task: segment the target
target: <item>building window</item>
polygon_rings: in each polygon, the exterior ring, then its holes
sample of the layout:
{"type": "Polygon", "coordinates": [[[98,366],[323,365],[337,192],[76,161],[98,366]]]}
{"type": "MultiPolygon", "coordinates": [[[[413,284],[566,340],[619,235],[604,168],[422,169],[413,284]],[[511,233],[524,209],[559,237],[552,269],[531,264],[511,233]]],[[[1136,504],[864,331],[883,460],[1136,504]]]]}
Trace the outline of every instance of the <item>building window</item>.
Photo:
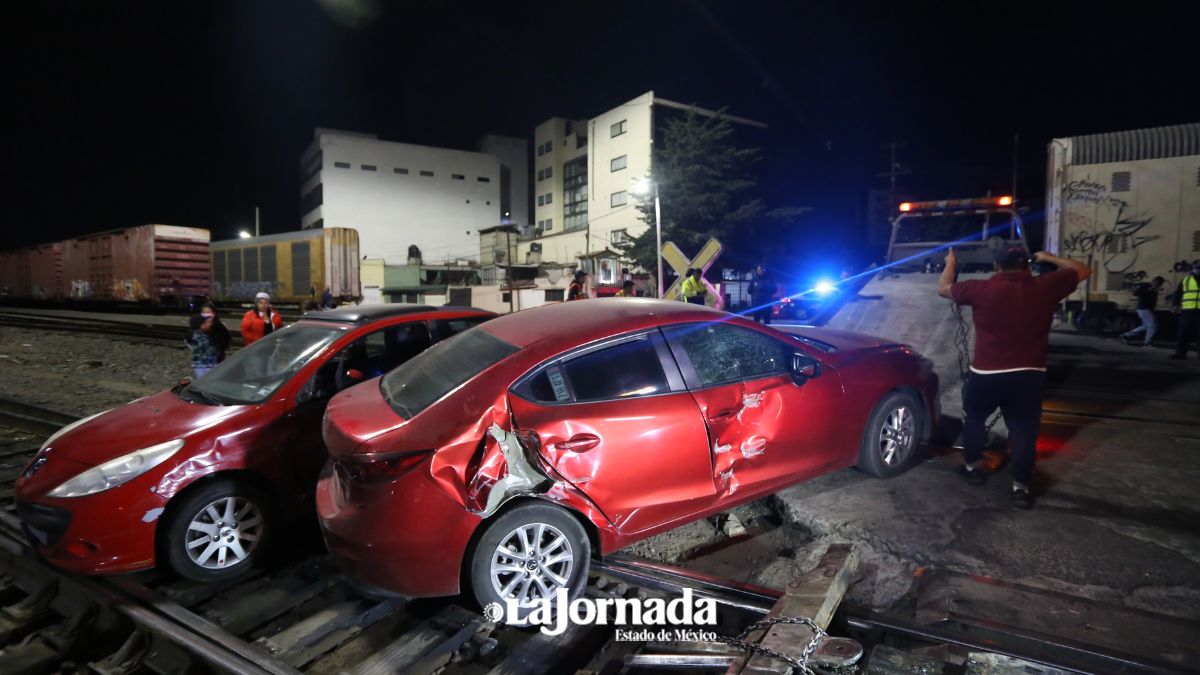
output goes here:
{"type": "Polygon", "coordinates": [[[553,177],[553,168],[552,166],[550,167],[546,167],[544,171],[544,177],[547,179],[553,177]]]}
{"type": "Polygon", "coordinates": [[[552,141],[547,141],[545,144],[545,151],[546,155],[551,153],[553,149],[553,145],[552,141]]]}
{"type": "Polygon", "coordinates": [[[362,166],[361,164],[361,169],[365,171],[369,171],[373,172],[377,170],[377,168],[375,165],[371,165],[363,164],[362,166]]]}
{"type": "Polygon", "coordinates": [[[544,174],[543,170],[539,169],[536,173],[536,180],[540,182],[544,179],[544,174]]]}
{"type": "Polygon", "coordinates": [[[564,301],[564,289],[544,289],[544,300],[547,302],[559,302],[564,301]]]}
{"type": "Polygon", "coordinates": [[[347,162],[335,162],[334,165],[336,168],[340,168],[347,169],[351,168],[351,164],[347,162]]]}
{"type": "Polygon", "coordinates": [[[552,203],[553,195],[552,193],[547,193],[545,196],[545,203],[548,205],[552,203]]]}
{"type": "Polygon", "coordinates": [[[628,196],[627,191],[620,191],[610,194],[610,206],[613,207],[625,206],[628,201],[628,196]]]}
{"type": "Polygon", "coordinates": [[[625,169],[627,166],[627,155],[621,155],[610,160],[610,171],[614,172],[625,169]]]}
{"type": "Polygon", "coordinates": [[[537,205],[540,206],[545,206],[544,195],[538,195],[537,200],[537,205]]]}
{"type": "Polygon", "coordinates": [[[452,180],[465,180],[465,176],[461,174],[452,174],[451,176],[452,180]]]}
{"type": "Polygon", "coordinates": [[[434,175],[434,171],[422,170],[419,172],[420,176],[427,177],[433,177],[434,175]]]}
{"type": "Polygon", "coordinates": [[[537,156],[543,156],[545,152],[544,145],[538,143],[536,151],[537,156]]]}
{"type": "Polygon", "coordinates": [[[553,228],[553,218],[549,219],[539,220],[537,224],[537,228],[542,231],[545,232],[551,231],[553,228]]]}
{"type": "Polygon", "coordinates": [[[477,181],[482,183],[486,183],[490,182],[490,177],[487,177],[481,176],[477,178],[477,181]]]}
{"type": "Polygon", "coordinates": [[[397,174],[407,175],[410,171],[406,168],[394,168],[394,173],[397,174]]]}
{"type": "Polygon", "coordinates": [[[626,243],[629,239],[626,229],[618,229],[610,232],[610,243],[617,245],[626,243]]]}
{"type": "Polygon", "coordinates": [[[1131,191],[1132,175],[1130,171],[1121,171],[1117,172],[1113,172],[1111,178],[1111,192],[1127,192],[1131,191]]]}
{"type": "Polygon", "coordinates": [[[610,126],[610,137],[616,137],[627,132],[627,120],[622,120],[619,122],[615,123],[610,126]]]}

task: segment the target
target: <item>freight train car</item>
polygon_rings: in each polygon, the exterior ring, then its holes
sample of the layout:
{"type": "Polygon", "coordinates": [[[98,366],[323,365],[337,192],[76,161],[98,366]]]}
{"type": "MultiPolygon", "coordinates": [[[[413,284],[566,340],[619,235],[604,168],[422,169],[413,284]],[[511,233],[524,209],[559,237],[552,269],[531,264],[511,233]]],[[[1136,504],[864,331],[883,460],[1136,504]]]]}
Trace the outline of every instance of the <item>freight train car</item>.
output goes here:
{"type": "Polygon", "coordinates": [[[32,246],[10,251],[0,252],[0,297],[24,300],[53,301],[63,300],[64,294],[62,255],[62,244],[57,243],[32,246]]]}
{"type": "Polygon", "coordinates": [[[258,291],[270,292],[275,304],[302,304],[319,299],[327,287],[338,300],[358,300],[360,293],[358,231],[347,228],[318,228],[295,232],[212,242],[212,299],[221,302],[250,302],[258,291]]]}
{"type": "Polygon", "coordinates": [[[1096,327],[1122,330],[1136,324],[1134,289],[1141,283],[1161,275],[1166,281],[1164,292],[1170,294],[1190,268],[1191,261],[1200,258],[1200,123],[1053,139],[1049,145],[1049,161],[1045,249],[1085,262],[1093,268],[1093,275],[1070,299],[1074,308],[1086,310],[1085,314],[1096,327]]]}
{"type": "Polygon", "coordinates": [[[207,296],[209,288],[209,230],[197,228],[152,224],[88,235],[55,243],[28,247],[0,254],[0,291],[6,299],[36,302],[59,301],[90,303],[127,303],[186,306],[207,296]]]}

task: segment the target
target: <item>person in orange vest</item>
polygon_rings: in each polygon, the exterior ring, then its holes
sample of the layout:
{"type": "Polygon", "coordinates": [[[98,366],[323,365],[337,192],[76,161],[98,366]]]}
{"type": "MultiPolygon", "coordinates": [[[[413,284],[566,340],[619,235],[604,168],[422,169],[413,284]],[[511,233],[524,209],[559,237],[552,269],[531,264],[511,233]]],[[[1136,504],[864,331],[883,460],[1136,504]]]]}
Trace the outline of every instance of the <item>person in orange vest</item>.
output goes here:
{"type": "Polygon", "coordinates": [[[243,317],[241,325],[241,333],[243,338],[244,346],[248,346],[254,342],[268,335],[275,330],[281,328],[283,324],[282,317],[270,306],[270,296],[265,292],[258,292],[255,297],[255,308],[247,311],[243,317]]]}

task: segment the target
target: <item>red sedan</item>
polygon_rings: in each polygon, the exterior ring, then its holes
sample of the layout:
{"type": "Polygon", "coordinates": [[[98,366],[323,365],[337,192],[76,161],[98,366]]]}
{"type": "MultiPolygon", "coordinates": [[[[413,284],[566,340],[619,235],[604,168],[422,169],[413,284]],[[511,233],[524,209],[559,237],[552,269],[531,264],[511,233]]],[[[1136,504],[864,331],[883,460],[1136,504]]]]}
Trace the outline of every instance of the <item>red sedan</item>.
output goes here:
{"type": "Polygon", "coordinates": [[[44,444],[16,483],[17,508],[27,535],[40,555],[57,567],[88,574],[127,572],[166,563],[184,577],[215,581],[241,573],[266,553],[288,517],[312,511],[313,487],[327,455],[320,436],[320,422],[329,399],[339,390],[392,369],[437,342],[479,324],[494,315],[477,310],[403,305],[381,305],[312,313],[241,350],[197,380],[79,421],[59,431],[44,444]]]}
{"type": "Polygon", "coordinates": [[[408,596],[455,594],[466,579],[481,604],[511,600],[526,608],[562,586],[577,594],[585,582],[591,557],[831,471],[853,466],[880,477],[900,473],[937,417],[937,379],[931,363],[905,346],[858,334],[810,328],[774,329],[697,305],[644,299],[601,299],[547,306],[500,317],[432,348],[380,379],[341,392],[329,405],[323,430],[332,463],[318,483],[317,508],[329,547],[349,574],[367,584],[408,596]]]}

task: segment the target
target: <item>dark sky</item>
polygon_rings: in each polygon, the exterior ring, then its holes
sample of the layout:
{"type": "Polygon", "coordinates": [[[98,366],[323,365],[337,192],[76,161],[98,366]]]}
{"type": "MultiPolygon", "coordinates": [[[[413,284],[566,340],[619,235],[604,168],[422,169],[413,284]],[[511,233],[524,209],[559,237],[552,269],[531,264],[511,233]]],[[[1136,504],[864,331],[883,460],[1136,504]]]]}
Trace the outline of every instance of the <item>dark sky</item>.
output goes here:
{"type": "Polygon", "coordinates": [[[1200,53],[1195,32],[1198,17],[1182,3],[1127,2],[949,3],[944,4],[642,0],[638,2],[384,2],[246,1],[24,3],[6,8],[8,137],[17,151],[11,159],[0,245],[17,245],[151,222],[207,227],[219,240],[252,223],[254,205],[262,206],[264,233],[299,228],[298,160],[316,125],[373,132],[385,139],[468,148],[485,132],[529,137],[535,124],[551,116],[591,116],[650,89],[669,99],[720,108],[770,123],[764,181],[774,204],[814,206],[813,221],[852,240],[864,189],[885,185],[873,175],[888,166],[880,144],[894,137],[908,143],[900,158],[915,170],[902,187],[916,197],[958,197],[1010,191],[1013,133],[1021,133],[1021,195],[1040,211],[1047,139],[1059,136],[1197,121],[1200,53]],[[328,10],[329,6],[365,8],[359,13],[328,10]]]}

